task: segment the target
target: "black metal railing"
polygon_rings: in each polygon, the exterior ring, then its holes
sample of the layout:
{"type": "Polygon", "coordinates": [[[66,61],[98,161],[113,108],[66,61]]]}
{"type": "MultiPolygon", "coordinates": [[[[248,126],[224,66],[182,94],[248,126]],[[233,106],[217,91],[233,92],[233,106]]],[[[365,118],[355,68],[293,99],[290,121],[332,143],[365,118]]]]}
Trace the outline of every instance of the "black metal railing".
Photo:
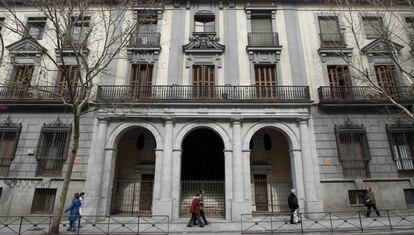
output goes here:
{"type": "Polygon", "coordinates": [[[300,102],[310,102],[309,86],[177,86],[173,85],[169,86],[127,86],[105,85],[98,87],[97,100],[101,102],[148,102],[159,101],[190,102],[205,101],[216,102],[271,102],[275,103],[300,102]]]}
{"type": "Polygon", "coordinates": [[[257,47],[277,47],[279,46],[279,42],[278,33],[264,32],[251,32],[249,33],[248,34],[248,46],[257,47]]]}
{"type": "Polygon", "coordinates": [[[287,199],[293,186],[292,180],[288,179],[270,180],[265,179],[267,178],[255,178],[252,184],[252,209],[253,213],[279,213],[288,212],[289,210],[287,199]]]}
{"type": "MultiPolygon", "coordinates": [[[[57,86],[40,86],[26,87],[4,86],[0,86],[0,100],[3,102],[39,102],[43,101],[48,102],[62,102],[62,99],[70,99],[70,93],[69,89],[63,87],[57,86]]],[[[75,95],[79,92],[79,88],[74,89],[75,95]]]]}
{"type": "Polygon", "coordinates": [[[289,233],[321,233],[326,232],[330,233],[343,232],[354,232],[358,233],[366,231],[388,231],[414,229],[414,210],[410,210],[380,210],[381,217],[374,216],[370,217],[366,217],[366,211],[330,212],[322,212],[298,213],[301,223],[295,224],[290,224],[290,219],[291,213],[255,214],[241,214],[241,234],[266,234],[289,233]]]}
{"type": "Polygon", "coordinates": [[[159,47],[160,45],[160,33],[152,33],[148,32],[150,33],[135,33],[131,35],[130,42],[129,46],[132,47],[144,48],[153,47],[159,47]]]}
{"type": "Polygon", "coordinates": [[[321,48],[345,48],[346,46],[345,40],[344,39],[344,35],[341,33],[320,33],[321,48]]]}
{"type": "MultiPolygon", "coordinates": [[[[75,224],[76,231],[72,234],[142,234],[144,235],[149,234],[169,234],[169,216],[124,216],[120,217],[116,216],[79,216],[75,224]]],[[[23,234],[49,234],[54,216],[2,216],[0,219],[0,234],[14,234],[18,235],[23,234]]],[[[62,216],[60,226],[60,232],[66,232],[69,228],[69,223],[67,216],[62,216]]]]}
{"type": "MultiPolygon", "coordinates": [[[[330,104],[334,103],[341,104],[351,104],[364,103],[368,104],[375,103],[389,103],[389,99],[385,95],[375,88],[370,86],[337,87],[324,86],[318,88],[318,92],[319,98],[321,104],[330,104]]],[[[414,102],[414,88],[411,86],[401,86],[399,87],[390,87],[384,88],[385,93],[394,99],[399,102],[414,102]]]]}

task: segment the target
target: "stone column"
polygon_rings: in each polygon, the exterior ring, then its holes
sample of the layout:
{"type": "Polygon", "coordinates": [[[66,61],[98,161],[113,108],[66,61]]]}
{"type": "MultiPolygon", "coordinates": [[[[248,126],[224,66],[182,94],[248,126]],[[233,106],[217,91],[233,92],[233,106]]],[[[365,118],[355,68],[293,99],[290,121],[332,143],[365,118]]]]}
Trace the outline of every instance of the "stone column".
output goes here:
{"type": "Polygon", "coordinates": [[[85,190],[86,194],[85,201],[85,207],[83,211],[84,215],[98,215],[100,205],[101,195],[101,191],[103,171],[105,160],[106,130],[107,132],[107,120],[103,118],[98,118],[97,132],[94,136],[94,141],[91,148],[90,153],[91,153],[88,160],[87,173],[87,178],[85,184],[85,190]]]}
{"type": "Polygon", "coordinates": [[[312,155],[309,138],[310,138],[308,128],[308,120],[309,119],[305,118],[298,119],[300,131],[301,143],[302,150],[303,176],[304,185],[305,193],[305,209],[309,212],[318,212],[322,210],[320,203],[317,199],[316,194],[316,184],[314,172],[314,166],[313,162],[312,155]]]}
{"type": "Polygon", "coordinates": [[[296,190],[300,208],[304,207],[305,194],[304,189],[303,179],[304,179],[302,168],[302,154],[301,150],[297,149],[292,149],[294,150],[290,150],[290,157],[292,169],[292,173],[294,186],[293,186],[296,190]]]}
{"type": "Polygon", "coordinates": [[[155,149],[155,164],[154,181],[153,200],[153,208],[156,208],[158,203],[160,199],[161,179],[162,179],[162,158],[163,150],[161,149],[155,149]]]}
{"type": "Polygon", "coordinates": [[[232,150],[224,150],[225,170],[225,198],[226,202],[225,207],[226,205],[225,214],[226,220],[231,220],[231,215],[232,209],[231,211],[232,205],[233,196],[232,171],[232,150]]]}
{"type": "Polygon", "coordinates": [[[180,203],[179,199],[180,197],[180,193],[181,167],[181,162],[182,150],[180,149],[174,149],[173,151],[172,176],[172,212],[173,219],[179,219],[180,213],[180,203]]]}
{"type": "Polygon", "coordinates": [[[243,159],[244,177],[244,199],[248,201],[251,206],[251,176],[250,171],[250,156],[251,150],[243,150],[243,159]]]}
{"type": "Polygon", "coordinates": [[[101,203],[101,215],[110,215],[111,202],[113,185],[116,161],[117,150],[112,148],[110,149],[105,149],[105,156],[104,175],[103,173],[102,178],[103,184],[102,182],[101,203]]]}
{"type": "Polygon", "coordinates": [[[248,203],[244,199],[244,174],[242,149],[241,130],[241,123],[240,119],[233,119],[233,136],[232,134],[233,140],[233,168],[232,166],[233,172],[233,193],[232,216],[232,220],[236,221],[240,220],[242,214],[251,213],[248,207],[248,203]]]}
{"type": "Polygon", "coordinates": [[[173,151],[172,147],[173,135],[173,119],[169,118],[165,120],[164,144],[162,162],[162,169],[161,186],[160,193],[161,193],[159,202],[154,209],[154,214],[163,215],[169,215],[171,220],[172,212],[172,165],[173,151]]]}

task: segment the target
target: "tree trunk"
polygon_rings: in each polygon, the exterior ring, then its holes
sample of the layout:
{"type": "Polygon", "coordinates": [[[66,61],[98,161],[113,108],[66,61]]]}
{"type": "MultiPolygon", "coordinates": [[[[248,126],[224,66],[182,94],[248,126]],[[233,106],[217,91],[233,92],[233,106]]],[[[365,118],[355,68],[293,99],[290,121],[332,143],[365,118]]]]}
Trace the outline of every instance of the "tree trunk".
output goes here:
{"type": "Polygon", "coordinates": [[[54,211],[50,233],[51,234],[59,234],[59,228],[62,216],[64,211],[65,203],[68,191],[74,163],[75,157],[76,157],[79,145],[80,125],[80,115],[76,106],[74,106],[73,109],[74,121],[73,119],[74,127],[74,132],[72,146],[71,150],[70,155],[67,162],[67,168],[63,183],[62,191],[61,192],[57,206],[57,207],[54,211]]]}

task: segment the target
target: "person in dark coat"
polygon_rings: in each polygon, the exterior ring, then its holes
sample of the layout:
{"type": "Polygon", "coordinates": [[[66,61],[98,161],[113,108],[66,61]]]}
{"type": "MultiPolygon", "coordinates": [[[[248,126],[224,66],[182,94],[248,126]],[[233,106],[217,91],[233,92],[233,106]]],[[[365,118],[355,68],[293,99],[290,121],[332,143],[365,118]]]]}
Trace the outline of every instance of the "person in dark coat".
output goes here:
{"type": "Polygon", "coordinates": [[[203,220],[205,225],[209,224],[208,223],[205,216],[204,211],[204,190],[201,190],[200,193],[200,197],[199,195],[200,201],[200,215],[203,220]]]}
{"type": "Polygon", "coordinates": [[[295,195],[296,191],[295,189],[291,189],[291,192],[288,198],[288,202],[289,208],[291,212],[290,223],[292,224],[296,224],[296,222],[294,220],[294,213],[299,207],[297,196],[295,195]]]}
{"type": "Polygon", "coordinates": [[[192,203],[190,208],[191,216],[189,223],[188,222],[187,227],[192,227],[195,219],[196,220],[197,220],[200,227],[204,227],[204,223],[200,217],[200,197],[199,199],[200,193],[196,193],[195,197],[193,198],[192,203]]]}
{"type": "Polygon", "coordinates": [[[372,189],[371,187],[367,187],[367,192],[365,198],[367,208],[367,212],[366,217],[370,217],[371,209],[372,208],[374,209],[378,217],[380,216],[380,212],[378,210],[376,206],[376,202],[374,192],[373,194],[372,189]]]}
{"type": "Polygon", "coordinates": [[[78,220],[79,216],[79,210],[81,206],[81,201],[79,200],[80,196],[79,193],[75,193],[74,195],[74,199],[73,199],[70,207],[65,210],[65,214],[66,213],[69,211],[70,211],[69,218],[68,216],[70,224],[69,225],[68,231],[76,232],[76,221],[78,220]]]}

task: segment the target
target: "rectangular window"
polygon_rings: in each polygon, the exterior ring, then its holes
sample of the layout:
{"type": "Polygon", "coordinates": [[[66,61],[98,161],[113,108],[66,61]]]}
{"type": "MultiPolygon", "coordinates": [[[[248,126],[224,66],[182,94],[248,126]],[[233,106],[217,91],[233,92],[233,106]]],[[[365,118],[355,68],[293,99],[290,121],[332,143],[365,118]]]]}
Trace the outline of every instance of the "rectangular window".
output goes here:
{"type": "Polygon", "coordinates": [[[395,161],[399,175],[399,176],[404,177],[413,177],[414,175],[414,126],[387,126],[387,131],[393,159],[395,161]]]}
{"type": "Polygon", "coordinates": [[[256,65],[255,68],[255,74],[256,94],[257,98],[275,98],[276,96],[276,66],[274,65],[256,65]]]}
{"type": "Polygon", "coordinates": [[[366,132],[364,128],[362,127],[335,126],[335,130],[336,140],[338,148],[338,154],[340,163],[341,162],[343,169],[344,178],[365,178],[369,177],[369,169],[368,165],[370,157],[368,142],[366,132]]]}
{"type": "Polygon", "coordinates": [[[28,89],[30,86],[34,68],[34,66],[30,65],[18,65],[13,67],[12,76],[10,82],[11,87],[9,93],[10,91],[10,98],[23,98],[27,97],[28,93],[28,89]]]}
{"type": "Polygon", "coordinates": [[[213,13],[209,12],[199,12],[194,15],[194,32],[203,33],[214,33],[215,31],[215,16],[213,13]]]}
{"type": "Polygon", "coordinates": [[[338,20],[339,19],[335,16],[328,16],[320,17],[322,16],[318,17],[318,18],[320,29],[321,47],[341,47],[343,43],[341,35],[338,20]]]}
{"type": "Polygon", "coordinates": [[[35,189],[34,197],[33,199],[31,213],[35,213],[48,214],[53,212],[56,194],[56,189],[45,189],[37,188],[39,189],[35,189]]]}
{"type": "Polygon", "coordinates": [[[0,126],[0,176],[8,176],[10,166],[13,159],[14,159],[17,146],[21,130],[21,125],[12,125],[8,126],[0,126]]]}
{"type": "Polygon", "coordinates": [[[76,17],[71,17],[71,23],[70,27],[71,33],[72,38],[66,39],[70,42],[72,42],[74,46],[85,46],[90,33],[90,17],[88,16],[74,16],[76,17]]]}
{"type": "Polygon", "coordinates": [[[396,66],[390,65],[376,65],[375,68],[376,76],[378,84],[381,87],[390,95],[398,94],[396,83],[395,74],[396,74],[395,67],[396,66]]]}
{"type": "Polygon", "coordinates": [[[327,66],[329,81],[330,82],[331,94],[332,98],[337,98],[344,99],[351,98],[350,85],[350,80],[349,67],[346,65],[329,65],[327,66]]]}
{"type": "Polygon", "coordinates": [[[4,17],[0,17],[0,32],[2,30],[5,19],[4,17]]]}
{"type": "Polygon", "coordinates": [[[214,97],[215,72],[215,67],[212,65],[194,65],[193,68],[193,97],[196,98],[210,98],[214,97]]]}
{"type": "Polygon", "coordinates": [[[132,71],[130,83],[131,88],[131,94],[132,98],[140,98],[151,97],[152,92],[152,86],[151,88],[152,83],[153,67],[153,65],[147,64],[136,64],[132,65],[132,71]]]}
{"type": "Polygon", "coordinates": [[[44,17],[29,17],[27,23],[27,33],[32,37],[37,40],[43,39],[42,38],[43,34],[46,24],[46,20],[48,20],[44,17]]]}
{"type": "Polygon", "coordinates": [[[64,66],[61,66],[58,73],[57,88],[57,93],[58,93],[65,96],[70,94],[69,91],[69,87],[73,88],[72,89],[72,92],[76,92],[77,85],[79,81],[80,77],[80,70],[79,66],[75,65],[68,65],[64,66]]]}
{"type": "Polygon", "coordinates": [[[69,146],[71,131],[71,125],[64,125],[56,126],[46,125],[42,127],[38,147],[36,153],[36,158],[38,162],[36,174],[38,176],[60,176],[64,162],[66,161],[69,146]]]}
{"type": "Polygon", "coordinates": [[[411,189],[404,189],[404,193],[406,202],[406,204],[413,205],[414,203],[414,189],[410,188],[411,189]]]}
{"type": "Polygon", "coordinates": [[[384,30],[383,25],[382,18],[380,17],[363,17],[362,20],[363,20],[363,24],[367,40],[368,39],[375,39],[380,38],[384,30]]]}
{"type": "Polygon", "coordinates": [[[152,33],[157,32],[158,16],[156,12],[146,11],[136,11],[135,13],[137,17],[137,29],[136,29],[138,33],[152,33]]]}
{"type": "Polygon", "coordinates": [[[349,201],[351,206],[356,207],[364,206],[365,204],[365,198],[367,191],[365,190],[348,190],[349,201]]]}

